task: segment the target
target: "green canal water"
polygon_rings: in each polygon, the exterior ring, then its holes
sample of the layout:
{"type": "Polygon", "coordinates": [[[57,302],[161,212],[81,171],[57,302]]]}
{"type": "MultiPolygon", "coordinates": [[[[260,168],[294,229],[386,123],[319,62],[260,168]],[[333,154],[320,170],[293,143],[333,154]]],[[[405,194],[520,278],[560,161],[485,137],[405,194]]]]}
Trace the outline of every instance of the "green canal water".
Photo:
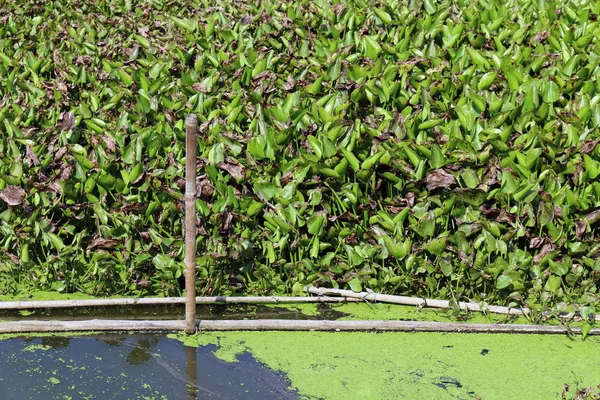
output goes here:
{"type": "MultiPolygon", "coordinates": [[[[4,357],[0,367],[0,399],[326,399],[560,399],[565,384],[571,389],[566,398],[572,399],[577,388],[596,387],[600,382],[600,340],[596,337],[577,337],[540,335],[337,332],[215,332],[190,335],[136,334],[0,337],[0,353],[4,357]]],[[[198,307],[199,318],[391,319],[523,323],[527,320],[442,311],[419,310],[411,307],[360,304],[322,305],[294,306],[198,307]]],[[[75,311],[37,310],[29,317],[29,312],[0,314],[0,319],[47,318],[102,318],[127,317],[162,318],[182,314],[182,309],[175,307],[136,308],[132,309],[80,309],[75,311]]]]}

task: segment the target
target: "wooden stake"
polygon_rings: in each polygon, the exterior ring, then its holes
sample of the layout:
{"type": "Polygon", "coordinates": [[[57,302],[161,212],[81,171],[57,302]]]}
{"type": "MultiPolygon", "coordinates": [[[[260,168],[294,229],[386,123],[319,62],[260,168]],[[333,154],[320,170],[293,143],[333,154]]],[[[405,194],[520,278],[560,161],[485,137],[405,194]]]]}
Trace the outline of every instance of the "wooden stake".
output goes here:
{"type": "Polygon", "coordinates": [[[185,210],[185,267],[186,307],[185,332],[190,334],[195,332],[195,272],[196,250],[196,209],[195,205],[196,201],[196,156],[197,134],[197,118],[195,114],[190,114],[186,119],[186,171],[185,210]]]}

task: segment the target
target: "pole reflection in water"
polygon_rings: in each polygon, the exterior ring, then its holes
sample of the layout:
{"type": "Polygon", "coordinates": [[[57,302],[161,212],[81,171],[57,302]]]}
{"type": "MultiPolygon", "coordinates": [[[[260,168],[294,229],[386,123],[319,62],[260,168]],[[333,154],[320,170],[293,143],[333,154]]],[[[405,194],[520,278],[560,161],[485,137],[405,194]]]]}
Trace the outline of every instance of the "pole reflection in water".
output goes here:
{"type": "Polygon", "coordinates": [[[186,352],[186,370],[187,380],[190,382],[186,384],[188,396],[188,400],[195,400],[199,398],[199,390],[197,372],[197,348],[195,347],[185,346],[186,352]]]}

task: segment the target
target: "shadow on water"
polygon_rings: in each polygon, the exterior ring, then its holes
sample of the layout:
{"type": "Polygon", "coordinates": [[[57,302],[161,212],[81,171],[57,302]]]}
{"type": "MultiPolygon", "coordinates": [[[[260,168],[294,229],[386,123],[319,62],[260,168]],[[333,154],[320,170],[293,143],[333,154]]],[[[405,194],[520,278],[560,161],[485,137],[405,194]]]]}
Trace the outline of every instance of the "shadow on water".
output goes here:
{"type": "Polygon", "coordinates": [[[180,342],[161,335],[148,334],[144,335],[106,335],[70,338],[56,337],[9,339],[0,341],[0,352],[4,359],[0,366],[0,399],[16,400],[33,398],[42,400],[59,399],[129,399],[139,398],[160,399],[257,399],[298,399],[299,395],[289,389],[290,383],[282,374],[271,370],[247,354],[240,356],[237,362],[229,363],[216,358],[213,353],[216,347],[186,347],[180,342]]]}
{"type": "MultiPolygon", "coordinates": [[[[127,307],[87,307],[26,310],[0,310],[0,320],[21,320],[26,316],[38,319],[46,318],[76,320],[99,319],[184,319],[185,312],[183,305],[137,306],[127,307]]],[[[199,305],[196,310],[196,319],[246,319],[250,317],[254,319],[291,319],[295,320],[304,319],[323,319],[334,320],[346,315],[335,310],[325,303],[314,304],[316,311],[313,315],[307,315],[293,305],[279,305],[275,306],[259,305],[229,305],[225,304],[205,305],[199,305]]]]}

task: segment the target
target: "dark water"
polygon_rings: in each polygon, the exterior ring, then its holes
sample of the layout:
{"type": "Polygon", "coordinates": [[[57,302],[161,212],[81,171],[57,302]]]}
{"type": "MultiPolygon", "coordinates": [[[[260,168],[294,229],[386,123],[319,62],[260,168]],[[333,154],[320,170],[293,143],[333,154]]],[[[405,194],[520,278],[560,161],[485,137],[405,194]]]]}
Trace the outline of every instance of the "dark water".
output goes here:
{"type": "Polygon", "coordinates": [[[270,399],[299,399],[298,394],[289,389],[289,382],[282,374],[272,371],[249,355],[241,355],[236,363],[228,363],[218,359],[213,355],[214,347],[186,347],[181,342],[156,334],[137,335],[107,335],[76,337],[53,337],[0,340],[0,400],[14,400],[29,399],[44,400],[67,399],[161,399],[231,399],[265,400],[270,399]]]}

